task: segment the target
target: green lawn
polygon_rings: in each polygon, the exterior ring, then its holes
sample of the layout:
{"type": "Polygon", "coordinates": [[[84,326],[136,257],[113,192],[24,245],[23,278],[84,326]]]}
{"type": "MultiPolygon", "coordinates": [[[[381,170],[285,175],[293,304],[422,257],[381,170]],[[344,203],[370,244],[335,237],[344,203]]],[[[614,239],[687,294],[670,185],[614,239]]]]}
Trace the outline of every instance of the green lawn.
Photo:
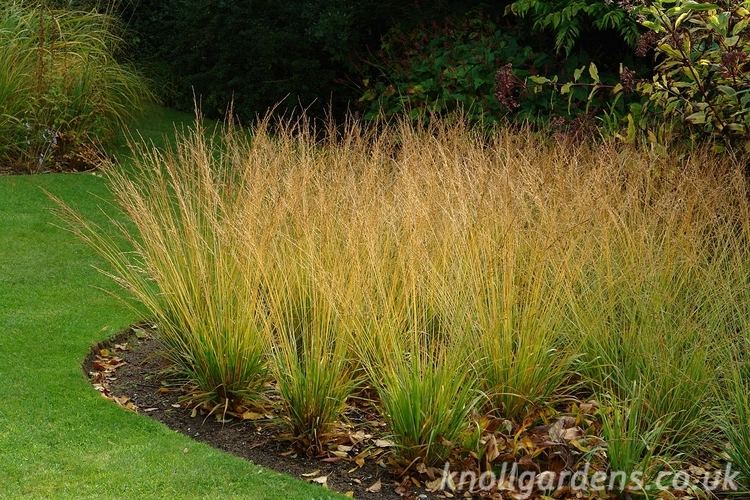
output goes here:
{"type": "MultiPolygon", "coordinates": [[[[0,177],[0,496],[109,497],[192,497],[309,498],[327,496],[321,488],[269,471],[189,439],[148,418],[125,411],[96,394],[79,367],[91,344],[107,337],[139,318],[96,288],[108,282],[92,268],[99,260],[69,233],[53,225],[55,220],[45,189],[93,217],[103,220],[100,207],[108,197],[107,185],[100,177],[89,174],[0,177]]],[[[145,137],[158,139],[162,132],[171,130],[171,121],[190,117],[154,108],[139,127],[145,137]]]]}

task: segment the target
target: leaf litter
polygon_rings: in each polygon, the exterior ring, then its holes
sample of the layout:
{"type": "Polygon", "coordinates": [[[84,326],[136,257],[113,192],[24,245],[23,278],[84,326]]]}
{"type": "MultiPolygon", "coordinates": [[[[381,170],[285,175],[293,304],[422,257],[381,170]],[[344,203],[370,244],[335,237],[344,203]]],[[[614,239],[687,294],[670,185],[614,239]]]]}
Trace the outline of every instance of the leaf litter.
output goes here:
{"type": "MultiPolygon", "coordinates": [[[[419,462],[405,463],[397,459],[397,443],[392,440],[371,396],[353,398],[344,417],[326,437],[324,452],[308,458],[302,445],[283,430],[278,403],[271,397],[265,406],[191,404],[191,386],[170,383],[164,372],[146,373],[154,367],[145,362],[146,368],[128,363],[127,358],[154,347],[147,330],[139,326],[92,350],[86,364],[92,385],[103,397],[128,410],[148,414],[191,436],[249,458],[258,463],[298,475],[302,479],[359,498],[479,498],[502,499],[531,498],[548,499],[615,498],[614,494],[585,493],[563,486],[551,492],[534,491],[530,498],[512,480],[499,481],[491,491],[480,491],[462,483],[459,471],[472,471],[477,474],[498,469],[504,464],[516,464],[519,474],[531,470],[541,479],[554,481],[562,472],[578,470],[584,462],[589,464],[591,472],[608,471],[606,443],[601,437],[600,403],[594,400],[573,400],[562,407],[534,412],[517,425],[501,417],[475,415],[475,423],[482,431],[475,448],[468,452],[451,443],[453,451],[449,458],[451,472],[419,462]],[[149,402],[162,402],[140,408],[135,394],[121,394],[118,375],[126,366],[132,373],[130,378],[140,378],[141,386],[150,387],[149,402]],[[205,436],[231,432],[232,446],[219,439],[205,436]],[[268,458],[268,450],[282,465],[247,453],[262,453],[268,458]],[[205,428],[212,416],[217,427],[205,428]],[[153,379],[161,379],[161,384],[153,388],[153,379]],[[165,418],[168,414],[179,415],[177,419],[165,418]]],[[[694,486],[708,473],[721,469],[722,464],[710,459],[697,459],[682,471],[694,486]]],[[[702,498],[695,487],[657,498],[702,498]]],[[[362,391],[372,394],[368,387],[362,391]]]]}

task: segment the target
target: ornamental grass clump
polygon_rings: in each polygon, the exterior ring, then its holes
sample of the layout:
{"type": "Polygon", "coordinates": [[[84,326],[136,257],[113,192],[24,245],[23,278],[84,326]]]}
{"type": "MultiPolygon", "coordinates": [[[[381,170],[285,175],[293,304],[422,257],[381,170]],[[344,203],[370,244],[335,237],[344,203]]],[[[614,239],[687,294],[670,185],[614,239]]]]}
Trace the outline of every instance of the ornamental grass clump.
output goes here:
{"type": "Polygon", "coordinates": [[[648,394],[636,383],[630,392],[633,398],[629,401],[620,401],[615,398],[608,399],[606,410],[601,413],[602,427],[602,436],[606,442],[606,451],[611,473],[620,475],[617,482],[612,484],[614,490],[618,493],[626,492],[640,494],[653,487],[653,481],[666,467],[670,456],[659,458],[657,452],[663,455],[670,452],[662,447],[665,422],[652,422],[644,415],[648,394]]]}
{"type": "Polygon", "coordinates": [[[0,114],[0,161],[15,168],[35,171],[66,167],[75,168],[90,166],[86,150],[112,139],[152,95],[145,80],[131,67],[116,60],[117,53],[123,44],[118,23],[113,17],[102,13],[47,8],[39,1],[9,0],[0,3],[0,100],[2,107],[0,114]]]}
{"type": "Polygon", "coordinates": [[[740,292],[743,286],[732,278],[731,261],[745,202],[737,188],[736,179],[722,166],[708,167],[697,159],[684,163],[680,172],[670,171],[663,161],[652,159],[655,165],[642,160],[628,165],[615,163],[597,172],[597,185],[591,184],[599,207],[591,213],[587,229],[589,240],[578,259],[577,276],[569,281],[570,335],[581,355],[577,368],[597,392],[614,394],[624,404],[635,401],[640,405],[639,414],[646,428],[663,427],[660,445],[674,453],[691,453],[707,443],[717,443],[716,428],[711,415],[717,403],[714,395],[721,376],[722,354],[733,336],[731,302],[724,302],[725,289],[740,292]]]}
{"type": "Polygon", "coordinates": [[[245,252],[256,254],[257,267],[263,271],[264,324],[270,340],[269,358],[277,396],[281,399],[283,419],[304,450],[312,454],[320,453],[327,436],[344,417],[348,398],[361,382],[361,372],[352,343],[352,332],[348,331],[343,317],[350,312],[339,308],[340,295],[353,284],[353,269],[345,261],[345,248],[354,241],[352,235],[354,220],[361,215],[355,204],[363,197],[357,193],[355,185],[369,166],[365,140],[358,135],[362,131],[352,128],[344,134],[352,146],[342,151],[336,146],[335,132],[329,131],[327,142],[319,144],[316,137],[320,135],[304,118],[298,121],[262,122],[255,125],[251,140],[228,142],[225,149],[232,154],[234,165],[254,180],[247,182],[244,189],[244,209],[235,220],[235,231],[244,238],[245,252]]]}
{"type": "Polygon", "coordinates": [[[156,326],[156,337],[179,373],[196,386],[194,398],[225,404],[244,400],[257,401],[261,396],[263,385],[268,379],[268,335],[264,325],[263,274],[255,259],[256,254],[242,251],[244,243],[233,226],[234,217],[244,206],[244,184],[250,180],[231,164],[231,156],[221,153],[200,125],[193,131],[181,137],[175,148],[162,152],[155,149],[135,147],[131,170],[125,170],[114,164],[105,165],[105,172],[117,203],[127,221],[127,226],[114,218],[110,221],[117,233],[84,220],[68,208],[64,212],[79,235],[109,263],[108,274],[125,289],[140,311],[145,311],[156,326]]]}
{"type": "Polygon", "coordinates": [[[376,390],[383,415],[399,455],[406,463],[419,460],[432,465],[439,465],[447,458],[458,441],[468,430],[470,414],[480,400],[470,339],[467,332],[444,320],[430,304],[430,300],[421,295],[433,293],[421,280],[411,256],[403,252],[415,249],[410,246],[401,249],[394,239],[385,236],[381,241],[372,241],[360,259],[352,258],[351,263],[360,271],[355,286],[349,289],[348,324],[367,379],[376,390]]]}
{"type": "Polygon", "coordinates": [[[727,452],[736,471],[740,474],[739,481],[746,491],[750,491],[750,384],[748,373],[747,363],[745,361],[728,376],[728,388],[729,396],[725,401],[718,416],[721,427],[728,442],[727,452]]]}
{"type": "Polygon", "coordinates": [[[309,453],[319,453],[327,433],[335,422],[342,418],[348,398],[356,387],[356,380],[347,337],[337,311],[334,307],[329,285],[319,282],[319,276],[302,274],[305,268],[295,267],[288,268],[272,266],[271,285],[266,287],[268,312],[267,323],[272,344],[271,351],[271,368],[283,406],[284,418],[292,432],[309,453]]]}
{"type": "MultiPolygon", "coordinates": [[[[732,471],[739,473],[738,482],[744,492],[750,491],[750,359],[748,355],[750,344],[750,317],[748,313],[747,305],[750,301],[750,289],[748,278],[750,274],[750,247],[739,238],[733,240],[735,248],[723,250],[732,256],[724,271],[721,287],[715,283],[716,301],[721,303],[729,311],[727,324],[725,330],[732,333],[728,341],[721,346],[726,351],[719,354],[724,361],[722,375],[722,384],[717,387],[716,397],[719,403],[714,416],[714,420],[722,432],[726,452],[732,465],[732,471]]],[[[738,228],[737,232],[747,237],[750,226],[745,224],[738,228]]]]}
{"type": "Polygon", "coordinates": [[[529,130],[475,130],[454,119],[420,126],[404,121],[376,127],[350,122],[319,131],[307,120],[262,120],[248,134],[228,124],[213,136],[200,128],[178,135],[176,147],[162,151],[136,146],[132,170],[111,165],[104,169],[127,223],[112,221],[122,231],[116,236],[66,210],[77,231],[111,264],[108,271],[158,326],[155,333],[178,371],[194,385],[194,396],[220,403],[273,404],[302,449],[311,454],[325,453],[328,437],[341,436],[356,387],[368,387],[386,427],[375,426],[392,446],[400,462],[439,465],[460,455],[463,442],[498,442],[483,433],[522,429],[562,411],[570,398],[596,399],[603,444],[590,451],[614,467],[651,473],[687,461],[699,449],[719,451],[726,437],[743,453],[743,435],[731,433],[721,422],[743,422],[743,402],[725,380],[744,358],[727,354],[743,351],[747,335],[749,214],[744,175],[737,164],[697,151],[690,157],[668,157],[616,143],[581,143],[547,138],[529,130]]]}

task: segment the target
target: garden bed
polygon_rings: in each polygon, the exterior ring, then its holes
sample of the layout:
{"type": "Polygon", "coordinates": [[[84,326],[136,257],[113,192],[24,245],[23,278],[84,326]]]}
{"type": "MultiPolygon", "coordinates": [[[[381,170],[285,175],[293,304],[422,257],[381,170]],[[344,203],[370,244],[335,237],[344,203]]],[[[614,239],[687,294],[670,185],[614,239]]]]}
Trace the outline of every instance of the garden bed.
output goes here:
{"type": "Polygon", "coordinates": [[[349,439],[342,438],[341,448],[350,452],[343,458],[332,453],[318,458],[309,458],[296,451],[292,441],[284,438],[284,432],[270,412],[247,411],[244,417],[209,415],[200,408],[195,412],[183,400],[188,393],[188,389],[168,375],[169,364],[160,354],[158,342],[148,334],[142,334],[143,324],[127,329],[109,340],[95,345],[83,363],[83,369],[97,390],[109,399],[129,410],[151,417],[192,438],[274,470],[286,473],[311,482],[324,482],[327,487],[343,493],[352,492],[356,498],[388,499],[401,497],[399,493],[414,496],[427,491],[412,484],[400,484],[404,481],[378,464],[373,458],[369,458],[358,467],[356,456],[370,448],[375,458],[384,456],[387,447],[379,447],[372,438],[367,425],[362,423],[366,418],[366,408],[352,408],[347,416],[352,426],[349,439]]]}
{"type": "MultiPolygon", "coordinates": [[[[187,436],[276,471],[282,472],[350,496],[367,499],[412,498],[555,498],[617,498],[604,492],[583,494],[567,485],[544,493],[536,487],[530,497],[522,485],[505,484],[492,491],[469,491],[467,485],[456,484],[456,475],[452,476],[454,491],[444,477],[442,469],[413,464],[405,470],[395,459],[386,424],[380,420],[373,400],[374,394],[365,389],[348,407],[333,436],[329,438],[326,452],[312,457],[305,454],[283,426],[273,395],[263,407],[231,409],[190,404],[193,388],[174,377],[159,345],[146,324],[138,324],[93,347],[83,363],[83,369],[95,388],[106,398],[126,409],[150,417],[187,436]]],[[[562,471],[580,464],[582,458],[596,448],[605,446],[595,414],[598,409],[597,401],[583,401],[573,397],[557,411],[549,411],[516,427],[498,430],[493,437],[491,464],[506,460],[521,466],[517,474],[532,473],[537,479],[547,473],[559,476],[562,471]]],[[[710,456],[694,458],[695,463],[683,472],[692,485],[698,485],[711,466],[710,456]]],[[[684,491],[663,492],[658,498],[696,498],[689,488],[684,491]]],[[[470,457],[462,465],[469,468],[475,467],[470,457]]],[[[720,474],[717,469],[709,474],[720,474]]]]}
{"type": "Polygon", "coordinates": [[[135,339],[100,348],[93,359],[95,385],[120,405],[149,414],[186,433],[265,464],[346,493],[445,496],[468,493],[515,498],[531,492],[553,498],[627,496],[684,497],[748,487],[750,436],[746,348],[750,214],[741,166],[727,160],[706,171],[715,156],[661,157],[624,145],[549,141],[531,132],[501,131],[489,138],[445,121],[423,129],[406,123],[382,130],[356,127],[321,144],[314,131],[297,124],[257,125],[250,141],[229,129],[211,140],[200,122],[168,151],[134,148],[133,169],[102,168],[129,226],[114,218],[106,229],[60,204],[62,219],[109,263],[108,273],[159,328],[136,330],[135,339]],[[729,463],[744,476],[735,483],[707,484],[729,463]],[[581,476],[592,485],[573,484],[581,476]]]}

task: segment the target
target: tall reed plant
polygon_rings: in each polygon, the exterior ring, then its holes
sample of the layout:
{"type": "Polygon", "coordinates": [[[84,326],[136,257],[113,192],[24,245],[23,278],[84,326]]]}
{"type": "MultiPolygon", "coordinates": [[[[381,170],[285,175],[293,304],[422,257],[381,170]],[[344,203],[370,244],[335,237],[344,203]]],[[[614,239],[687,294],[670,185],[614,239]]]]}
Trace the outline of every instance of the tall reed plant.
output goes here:
{"type": "Polygon", "coordinates": [[[727,287],[732,287],[730,248],[739,237],[735,225],[743,216],[739,209],[746,203],[732,188],[731,175],[688,162],[679,174],[647,165],[597,173],[611,185],[612,191],[599,193],[597,213],[591,213],[593,225],[587,228],[591,242],[578,258],[577,277],[569,281],[568,299],[571,322],[571,341],[577,341],[581,355],[578,370],[592,383],[595,390],[614,394],[624,404],[635,404],[646,428],[663,427],[661,444],[665,449],[689,454],[709,442],[716,443],[717,431],[711,416],[716,406],[715,391],[721,375],[719,360],[731,338],[731,307],[720,298],[727,287]]]}
{"type": "Polygon", "coordinates": [[[614,467],[672,461],[721,444],[721,426],[714,417],[727,395],[724,366],[738,364],[725,353],[736,350],[747,330],[748,282],[747,254],[750,220],[742,165],[698,151],[691,157],[664,157],[623,144],[558,142],[528,130],[477,131],[457,121],[434,121],[423,127],[404,121],[376,127],[351,121],[320,130],[305,120],[263,120],[253,126],[251,135],[230,126],[212,138],[199,128],[178,138],[176,148],[164,152],[137,147],[133,171],[105,169],[118,203],[129,221],[119,240],[68,211],[78,232],[110,262],[110,273],[159,324],[158,334],[174,363],[206,396],[218,400],[259,398],[265,387],[275,387],[285,421],[310,451],[319,451],[345,412],[348,397],[358,382],[371,386],[401,458],[437,464],[450,455],[480,410],[517,423],[564,398],[583,394],[613,408],[602,412],[614,467]]]}
{"type": "Polygon", "coordinates": [[[83,149],[111,140],[152,95],[144,79],[131,66],[116,61],[123,43],[120,27],[114,17],[102,13],[48,8],[43,3],[30,0],[10,0],[0,4],[0,97],[3,107],[0,117],[0,161],[31,170],[50,169],[61,163],[75,164],[86,161],[83,149]]]}
{"type": "Polygon", "coordinates": [[[155,322],[157,338],[162,342],[165,352],[185,378],[197,386],[197,398],[226,404],[259,399],[269,374],[267,354],[269,340],[264,323],[263,272],[257,264],[255,252],[243,252],[245,241],[235,231],[233,220],[244,199],[241,195],[244,179],[241,173],[231,168],[225,155],[217,151],[207,134],[200,126],[189,135],[182,137],[175,148],[163,153],[155,149],[135,148],[131,169],[126,171],[113,164],[106,165],[105,171],[117,202],[128,222],[126,226],[114,218],[109,222],[120,230],[116,233],[83,220],[73,211],[63,206],[63,215],[70,220],[77,233],[111,265],[108,272],[155,322]]]}

